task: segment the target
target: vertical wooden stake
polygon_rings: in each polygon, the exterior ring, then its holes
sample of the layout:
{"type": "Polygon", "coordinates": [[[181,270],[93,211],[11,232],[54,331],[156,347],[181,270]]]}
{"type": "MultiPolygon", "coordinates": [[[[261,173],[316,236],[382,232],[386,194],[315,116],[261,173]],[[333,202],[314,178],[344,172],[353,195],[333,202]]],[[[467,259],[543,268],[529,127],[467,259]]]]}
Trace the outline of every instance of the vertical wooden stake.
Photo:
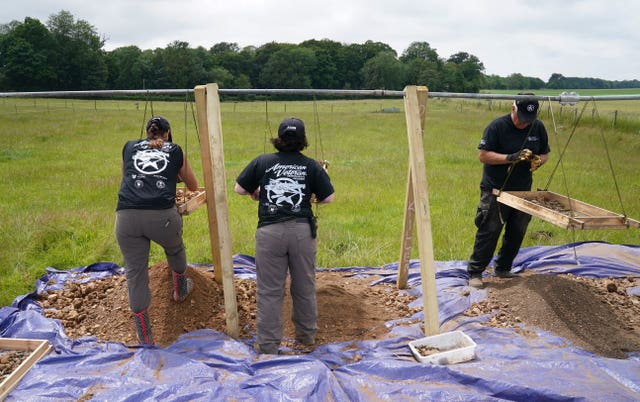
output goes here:
{"type": "MultiPolygon", "coordinates": [[[[403,225],[403,235],[401,241],[401,246],[398,271],[397,287],[404,290],[407,286],[409,264],[412,250],[413,232],[415,221],[415,211],[414,196],[411,169],[411,165],[409,163],[407,179],[407,184],[403,225]]],[[[423,135],[426,113],[426,105],[428,92],[425,87],[418,87],[418,100],[420,116],[420,125],[423,135]]]]}
{"type": "Polygon", "coordinates": [[[407,191],[405,211],[405,224],[401,256],[409,255],[411,246],[406,244],[406,239],[412,240],[412,235],[406,235],[413,229],[406,227],[408,221],[407,216],[414,211],[418,236],[419,253],[421,270],[425,332],[426,336],[434,335],[439,333],[439,317],[435,276],[435,263],[434,259],[427,183],[423,141],[424,123],[428,91],[426,87],[406,86],[404,100],[410,158],[407,191]]]}
{"type": "Polygon", "coordinates": [[[218,283],[222,282],[228,335],[237,338],[240,334],[238,320],[237,303],[234,282],[233,260],[229,224],[229,217],[226,188],[226,182],[219,97],[217,84],[208,84],[204,86],[198,86],[194,88],[203,170],[210,237],[215,278],[218,283]]]}
{"type": "Polygon", "coordinates": [[[398,289],[405,289],[407,286],[409,264],[412,250],[413,232],[415,221],[415,209],[411,169],[409,165],[407,177],[407,184],[405,200],[405,205],[401,246],[398,270],[397,285],[398,289]]]}

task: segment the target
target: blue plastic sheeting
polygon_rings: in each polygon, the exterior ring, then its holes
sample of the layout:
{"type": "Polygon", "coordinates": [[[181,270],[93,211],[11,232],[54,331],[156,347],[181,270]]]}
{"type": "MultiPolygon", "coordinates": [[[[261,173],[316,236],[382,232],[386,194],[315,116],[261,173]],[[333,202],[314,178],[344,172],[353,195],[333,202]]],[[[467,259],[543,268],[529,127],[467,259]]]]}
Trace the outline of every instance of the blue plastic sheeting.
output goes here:
{"type": "MultiPolygon", "coordinates": [[[[472,304],[486,297],[486,291],[469,288],[464,261],[436,262],[436,276],[441,332],[461,330],[477,343],[475,360],[449,365],[433,365],[416,362],[407,344],[422,337],[422,313],[415,314],[421,321],[417,324],[399,326],[390,321],[391,334],[385,339],[322,345],[308,355],[260,355],[252,350],[252,340],[234,340],[223,333],[211,330],[199,330],[185,334],[169,347],[130,347],[117,343],[102,343],[93,338],[74,340],[67,338],[59,322],[44,317],[40,308],[33,300],[37,293],[60,287],[79,272],[85,272],[84,281],[122,273],[121,268],[111,263],[100,263],[67,271],[49,270],[37,283],[35,292],[17,298],[12,306],[0,309],[0,337],[47,339],[56,349],[34,365],[6,400],[98,400],[102,401],[187,400],[369,401],[374,400],[555,400],[640,401],[640,355],[636,353],[625,359],[604,358],[568,344],[567,340],[535,328],[528,328],[540,335],[535,338],[520,336],[515,330],[484,327],[479,322],[489,317],[467,317],[459,315],[472,304]]],[[[554,247],[534,247],[521,250],[515,262],[514,271],[530,270],[547,274],[570,273],[592,277],[640,276],[640,246],[587,242],[554,247]]],[[[397,282],[397,263],[381,267],[353,267],[332,269],[349,276],[372,277],[372,285],[397,282]]],[[[236,276],[246,278],[256,277],[252,257],[239,255],[234,257],[236,276]]],[[[421,297],[413,304],[422,305],[419,262],[414,260],[410,265],[409,275],[410,293],[421,297]]]]}

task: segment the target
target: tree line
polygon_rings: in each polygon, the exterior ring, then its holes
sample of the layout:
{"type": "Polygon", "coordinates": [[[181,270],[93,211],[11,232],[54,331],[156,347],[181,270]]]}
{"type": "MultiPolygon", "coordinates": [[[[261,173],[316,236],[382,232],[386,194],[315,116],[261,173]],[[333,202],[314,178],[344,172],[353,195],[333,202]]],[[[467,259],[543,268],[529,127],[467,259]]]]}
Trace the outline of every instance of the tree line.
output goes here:
{"type": "Polygon", "coordinates": [[[46,25],[31,17],[0,25],[0,91],[46,91],[192,88],[200,84],[215,82],[222,88],[378,89],[401,90],[407,85],[425,85],[430,91],[474,93],[481,89],[602,88],[639,88],[639,80],[609,81],[592,78],[565,77],[555,72],[546,83],[540,79],[515,73],[507,77],[485,74],[484,64],[474,55],[462,51],[444,59],[426,42],[414,42],[399,56],[388,44],[370,41],[360,44],[346,44],[326,39],[305,41],[298,44],[270,42],[258,47],[250,46],[240,48],[236,43],[220,42],[207,49],[200,47],[192,48],[187,42],[175,41],[162,48],[144,50],[134,46],[119,47],[111,51],[103,50],[105,41],[91,24],[63,10],[50,16],[46,25]]]}

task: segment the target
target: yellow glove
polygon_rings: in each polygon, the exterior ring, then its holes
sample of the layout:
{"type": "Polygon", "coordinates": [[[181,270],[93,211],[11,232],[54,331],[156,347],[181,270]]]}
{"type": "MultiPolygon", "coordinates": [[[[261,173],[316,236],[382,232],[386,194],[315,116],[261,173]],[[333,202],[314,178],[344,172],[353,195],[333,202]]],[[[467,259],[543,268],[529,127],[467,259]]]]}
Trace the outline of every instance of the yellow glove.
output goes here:
{"type": "Polygon", "coordinates": [[[530,159],[530,172],[534,172],[536,170],[541,166],[542,162],[541,158],[539,155],[533,154],[530,159]]]}
{"type": "Polygon", "coordinates": [[[523,149],[523,150],[514,153],[507,156],[507,160],[511,162],[517,162],[530,160],[533,154],[532,150],[527,149],[523,149]]]}

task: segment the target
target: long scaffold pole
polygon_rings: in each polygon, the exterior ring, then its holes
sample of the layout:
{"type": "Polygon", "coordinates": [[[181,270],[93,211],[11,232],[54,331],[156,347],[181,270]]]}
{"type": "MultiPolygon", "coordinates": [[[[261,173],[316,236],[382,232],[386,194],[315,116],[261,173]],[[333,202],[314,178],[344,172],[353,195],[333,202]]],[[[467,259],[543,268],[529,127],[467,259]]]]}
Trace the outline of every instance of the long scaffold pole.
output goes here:
{"type": "MultiPolygon", "coordinates": [[[[583,101],[605,101],[640,100],[640,94],[614,95],[588,96],[581,96],[573,92],[568,93],[564,92],[556,96],[477,93],[430,92],[427,97],[432,98],[481,99],[510,100],[519,99],[529,99],[555,101],[565,104],[573,104],[583,101]]],[[[102,97],[148,95],[183,95],[193,93],[194,89],[143,89],[141,90],[101,90],[79,91],[54,91],[32,92],[0,92],[0,98],[15,97],[43,98],[50,97],[57,98],[66,97],[102,97]]],[[[326,95],[368,97],[388,97],[401,98],[405,96],[405,91],[379,90],[350,90],[328,89],[219,89],[220,95],[326,95]]]]}

